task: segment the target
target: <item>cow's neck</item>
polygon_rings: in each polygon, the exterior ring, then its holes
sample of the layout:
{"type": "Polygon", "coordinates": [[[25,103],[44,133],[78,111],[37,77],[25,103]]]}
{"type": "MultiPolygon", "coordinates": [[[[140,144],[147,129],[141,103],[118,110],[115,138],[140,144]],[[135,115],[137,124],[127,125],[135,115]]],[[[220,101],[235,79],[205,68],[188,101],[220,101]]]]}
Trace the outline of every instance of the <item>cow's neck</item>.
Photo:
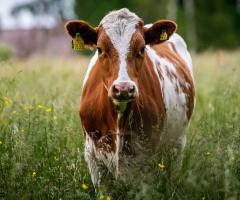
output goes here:
{"type": "Polygon", "coordinates": [[[119,105],[117,106],[118,118],[117,117],[118,131],[119,129],[122,133],[125,130],[128,124],[129,118],[129,114],[131,113],[132,109],[132,102],[123,102],[125,103],[120,103],[123,105],[119,105]]]}

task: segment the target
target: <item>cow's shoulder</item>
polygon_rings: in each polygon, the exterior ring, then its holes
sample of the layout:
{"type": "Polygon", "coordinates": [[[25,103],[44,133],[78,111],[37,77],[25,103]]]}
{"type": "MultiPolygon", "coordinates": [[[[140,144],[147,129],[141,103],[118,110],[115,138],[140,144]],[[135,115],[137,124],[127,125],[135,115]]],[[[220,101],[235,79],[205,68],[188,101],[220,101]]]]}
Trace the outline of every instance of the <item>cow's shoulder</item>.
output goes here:
{"type": "MultiPolygon", "coordinates": [[[[163,77],[163,80],[161,80],[161,85],[163,93],[164,101],[167,111],[169,116],[173,114],[176,110],[176,104],[179,112],[179,118],[188,120],[192,113],[194,105],[194,99],[195,93],[193,77],[192,71],[192,67],[188,64],[188,60],[184,56],[180,54],[176,48],[176,42],[174,45],[171,40],[165,42],[158,45],[151,46],[149,55],[151,55],[151,57],[156,66],[157,70],[159,70],[160,74],[159,76],[163,77]]],[[[179,40],[178,42],[182,45],[182,48],[186,48],[185,44],[179,40]]],[[[178,119],[174,119],[171,121],[175,121],[178,119]]],[[[187,50],[185,51],[189,54],[187,50]]]]}
{"type": "Polygon", "coordinates": [[[183,38],[179,35],[180,34],[175,33],[169,38],[169,44],[168,44],[173,51],[174,51],[186,62],[189,69],[190,70],[192,71],[193,66],[192,64],[192,60],[187,48],[187,45],[183,38]]]}

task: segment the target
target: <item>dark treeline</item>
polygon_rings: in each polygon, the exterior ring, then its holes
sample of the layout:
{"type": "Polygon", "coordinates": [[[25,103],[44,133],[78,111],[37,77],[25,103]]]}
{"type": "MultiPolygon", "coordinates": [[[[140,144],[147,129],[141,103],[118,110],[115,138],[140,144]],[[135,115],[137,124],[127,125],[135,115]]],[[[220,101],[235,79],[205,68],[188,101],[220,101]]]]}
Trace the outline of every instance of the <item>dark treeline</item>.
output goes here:
{"type": "Polygon", "coordinates": [[[87,21],[94,26],[97,26],[102,17],[110,11],[118,8],[126,7],[135,12],[141,17],[142,17],[145,23],[150,23],[163,18],[171,19],[176,21],[178,25],[178,32],[184,36],[192,50],[201,51],[207,49],[214,49],[221,48],[232,49],[240,46],[240,42],[239,38],[240,32],[240,0],[140,0],[89,0],[85,1],[81,0],[75,0],[74,8],[77,17],[87,21]]]}

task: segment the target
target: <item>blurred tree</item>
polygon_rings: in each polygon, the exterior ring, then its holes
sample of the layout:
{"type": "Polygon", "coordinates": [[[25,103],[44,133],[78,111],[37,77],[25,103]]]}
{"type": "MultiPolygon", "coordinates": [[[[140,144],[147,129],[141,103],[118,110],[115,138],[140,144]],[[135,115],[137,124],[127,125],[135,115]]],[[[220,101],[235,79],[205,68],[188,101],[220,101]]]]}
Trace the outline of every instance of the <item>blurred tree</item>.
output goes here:
{"type": "Polygon", "coordinates": [[[168,0],[140,0],[142,1],[134,0],[129,0],[129,5],[131,9],[132,10],[138,14],[138,15],[144,19],[145,24],[150,23],[152,23],[160,19],[166,18],[167,14],[167,6],[172,3],[171,2],[173,0],[170,0],[170,2],[170,4],[168,0]]]}
{"type": "Polygon", "coordinates": [[[166,18],[169,19],[176,21],[177,17],[177,5],[178,7],[177,2],[177,0],[169,0],[168,4],[167,5],[167,9],[166,18]]]}
{"type": "Polygon", "coordinates": [[[67,17],[67,13],[71,12],[67,9],[66,2],[70,2],[69,5],[73,4],[75,16],[80,19],[87,21],[94,26],[97,26],[102,18],[110,11],[124,7],[128,8],[143,18],[145,23],[152,23],[160,19],[166,18],[176,20],[178,27],[178,32],[187,40],[188,44],[192,49],[203,50],[209,48],[234,48],[240,46],[240,40],[238,39],[240,34],[240,0],[158,0],[86,0],[88,1],[80,0],[37,0],[26,3],[23,3],[17,6],[13,9],[12,14],[15,15],[23,9],[27,9],[36,15],[41,15],[44,13],[48,13],[59,17],[64,20],[66,19],[73,18],[73,15],[67,17]]]}
{"type": "MultiPolygon", "coordinates": [[[[166,17],[167,7],[169,1],[167,0],[140,0],[142,1],[136,0],[90,0],[92,1],[75,0],[75,3],[74,8],[76,16],[80,19],[86,20],[87,21],[91,24],[95,26],[99,24],[100,21],[109,11],[119,9],[125,7],[126,7],[135,12],[141,17],[144,19],[145,23],[151,23],[159,19],[164,18],[166,17]]],[[[176,5],[175,4],[175,0],[171,0],[170,4],[176,5]]],[[[174,18],[174,13],[169,14],[174,18]]]]}
{"type": "Polygon", "coordinates": [[[91,25],[96,26],[98,25],[100,21],[103,17],[105,15],[110,11],[115,9],[119,9],[123,7],[127,7],[128,4],[127,4],[126,0],[85,0],[87,1],[79,0],[75,0],[74,9],[75,13],[78,18],[89,22],[91,25]]]}
{"type": "Polygon", "coordinates": [[[209,1],[205,0],[195,0],[196,16],[195,23],[196,21],[196,26],[198,45],[198,50],[203,50],[207,48],[234,48],[240,46],[239,34],[240,34],[240,26],[239,14],[237,11],[237,6],[238,0],[213,0],[209,1]]]}
{"type": "MultiPolygon", "coordinates": [[[[73,8],[70,9],[67,2],[74,2],[71,0],[33,0],[31,1],[23,1],[19,2],[15,5],[11,11],[11,15],[13,15],[17,20],[19,15],[27,11],[33,15],[34,23],[29,27],[33,30],[28,31],[29,36],[27,48],[24,49],[26,52],[25,56],[29,55],[33,51],[37,49],[43,49],[47,46],[50,36],[50,29],[54,26],[61,25],[61,30],[63,26],[60,24],[68,18],[70,19],[69,14],[73,13],[73,8]],[[69,11],[68,13],[66,11],[69,11]]],[[[23,46],[24,41],[17,39],[18,46],[23,46]]]]}
{"type": "Polygon", "coordinates": [[[194,52],[196,49],[196,36],[195,19],[195,13],[194,0],[183,0],[183,4],[185,16],[185,23],[186,23],[185,27],[186,35],[186,39],[189,44],[191,44],[191,48],[194,52]]]}
{"type": "Polygon", "coordinates": [[[28,2],[23,2],[18,4],[12,9],[11,13],[13,16],[17,16],[21,11],[26,10],[30,11],[33,15],[38,16],[46,15],[57,17],[55,18],[61,17],[59,18],[64,19],[66,18],[64,10],[65,10],[65,7],[64,0],[36,0],[28,2]]]}
{"type": "Polygon", "coordinates": [[[237,0],[236,4],[237,4],[236,8],[237,6],[237,11],[239,15],[240,13],[240,0],[237,0]]]}

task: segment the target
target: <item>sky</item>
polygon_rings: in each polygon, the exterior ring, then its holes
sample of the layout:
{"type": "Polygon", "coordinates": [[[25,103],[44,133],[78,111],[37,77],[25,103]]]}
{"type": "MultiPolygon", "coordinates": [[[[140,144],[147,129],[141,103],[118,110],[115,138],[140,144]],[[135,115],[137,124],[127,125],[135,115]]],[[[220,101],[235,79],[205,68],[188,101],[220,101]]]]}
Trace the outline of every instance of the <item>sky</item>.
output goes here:
{"type": "MultiPolygon", "coordinates": [[[[11,10],[13,7],[22,3],[32,2],[34,0],[0,0],[0,28],[3,29],[16,29],[20,28],[23,29],[27,29],[39,26],[45,27],[46,28],[50,28],[57,24],[57,20],[56,16],[52,15],[48,15],[34,16],[30,11],[24,10],[19,13],[17,17],[11,16],[11,10]]],[[[67,17],[71,18],[73,15],[72,7],[73,3],[73,0],[63,0],[64,7],[68,12],[68,16],[67,17]]]]}

